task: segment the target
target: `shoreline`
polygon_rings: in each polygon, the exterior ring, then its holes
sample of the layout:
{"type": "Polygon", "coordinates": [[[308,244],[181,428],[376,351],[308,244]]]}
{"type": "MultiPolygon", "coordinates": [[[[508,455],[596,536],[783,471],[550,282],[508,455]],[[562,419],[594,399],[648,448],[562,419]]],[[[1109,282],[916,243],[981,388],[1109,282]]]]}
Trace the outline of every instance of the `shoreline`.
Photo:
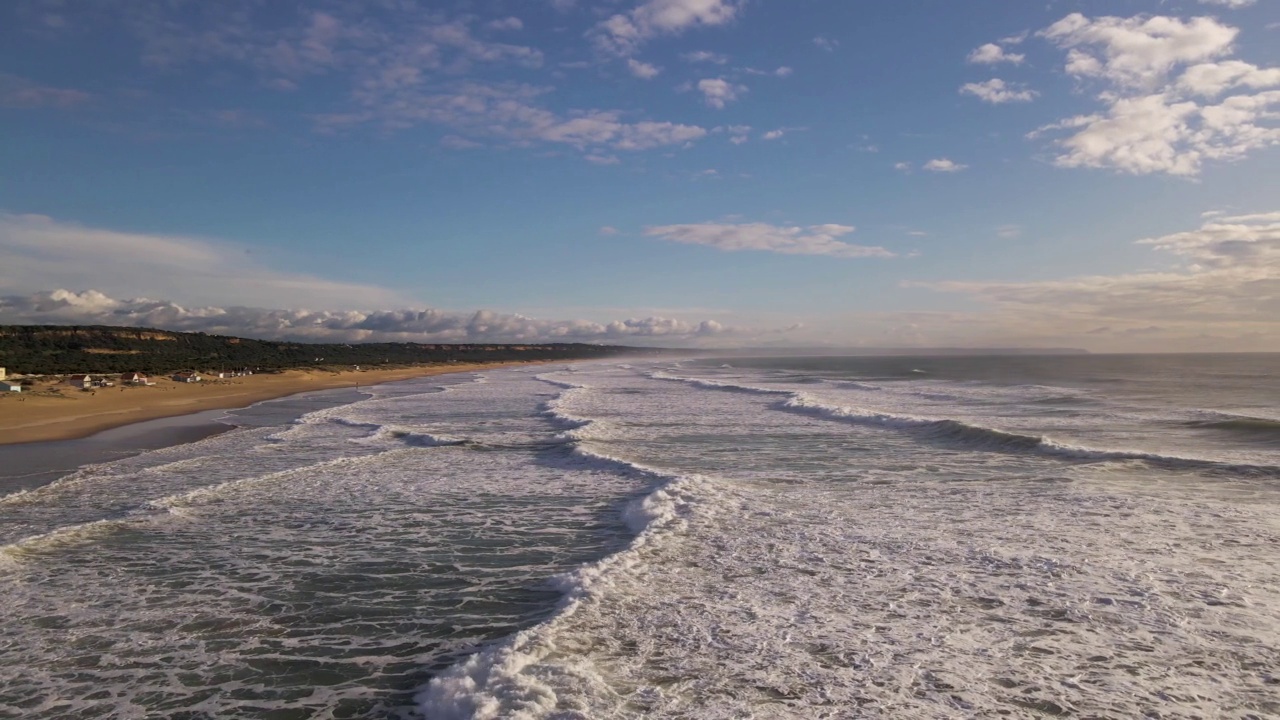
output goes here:
{"type": "Polygon", "coordinates": [[[373,370],[289,370],[276,374],[262,374],[233,379],[187,384],[160,378],[154,386],[102,388],[92,393],[68,390],[60,395],[16,393],[0,396],[0,446],[86,438],[104,431],[147,421],[193,414],[206,411],[240,409],[265,401],[313,391],[350,388],[445,374],[473,372],[494,368],[547,363],[547,361],[515,361],[511,362],[424,365],[373,370]]]}

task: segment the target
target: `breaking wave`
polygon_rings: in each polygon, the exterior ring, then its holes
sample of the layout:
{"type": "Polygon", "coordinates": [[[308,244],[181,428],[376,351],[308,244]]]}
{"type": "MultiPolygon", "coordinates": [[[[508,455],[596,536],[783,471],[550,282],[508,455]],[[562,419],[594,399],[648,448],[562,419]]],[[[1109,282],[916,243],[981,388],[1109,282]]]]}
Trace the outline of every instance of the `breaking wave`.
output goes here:
{"type": "MultiPolygon", "coordinates": [[[[919,417],[831,404],[806,393],[671,375],[665,372],[649,373],[650,378],[680,382],[703,388],[774,396],[783,395],[787,397],[775,405],[776,409],[807,414],[854,424],[910,431],[925,439],[952,444],[968,449],[1012,453],[1033,453],[1083,461],[1142,461],[1154,466],[1170,469],[1204,470],[1251,476],[1280,477],[1280,466],[1227,463],[1208,459],[1122,449],[1106,449],[1077,446],[1044,436],[1017,433],[956,420],[919,417]]],[[[1260,422],[1269,426],[1270,421],[1254,418],[1223,421],[1234,424],[1260,422]]]]}
{"type": "Polygon", "coordinates": [[[582,606],[610,588],[614,578],[639,562],[639,549],[664,535],[679,532],[688,522],[697,501],[698,490],[710,481],[700,476],[671,474],[587,448],[582,432],[599,422],[569,413],[564,407],[573,397],[590,391],[589,387],[540,375],[535,378],[563,390],[555,398],[543,403],[543,414],[568,429],[566,434],[574,438],[571,453],[581,462],[651,481],[649,492],[627,504],[622,513],[624,521],[636,537],[621,551],[552,579],[552,585],[564,594],[553,616],[543,623],[486,648],[431,680],[416,698],[419,711],[432,720],[488,719],[512,717],[537,717],[555,710],[559,704],[554,685],[532,670],[556,650],[555,639],[559,630],[582,606]]]}

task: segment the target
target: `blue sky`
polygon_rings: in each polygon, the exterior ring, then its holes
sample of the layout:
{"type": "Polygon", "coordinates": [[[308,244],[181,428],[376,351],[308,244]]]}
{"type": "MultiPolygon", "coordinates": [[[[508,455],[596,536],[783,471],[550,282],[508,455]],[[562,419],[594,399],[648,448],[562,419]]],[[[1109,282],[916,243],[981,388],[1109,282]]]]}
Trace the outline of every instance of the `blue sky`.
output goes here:
{"type": "Polygon", "coordinates": [[[575,340],[675,345],[1076,346],[1099,350],[1280,350],[1280,8],[1270,0],[782,2],[778,0],[501,0],[418,3],[390,0],[176,2],[15,0],[0,10],[0,321],[139,324],[262,336],[362,340],[575,340]]]}

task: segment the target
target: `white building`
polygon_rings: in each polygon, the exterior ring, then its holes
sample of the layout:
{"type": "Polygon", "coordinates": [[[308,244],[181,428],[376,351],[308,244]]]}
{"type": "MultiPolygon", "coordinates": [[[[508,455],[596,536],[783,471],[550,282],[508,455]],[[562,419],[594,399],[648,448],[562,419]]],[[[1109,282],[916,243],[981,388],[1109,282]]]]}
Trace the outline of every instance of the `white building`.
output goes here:
{"type": "Polygon", "coordinates": [[[0,381],[0,393],[5,392],[21,392],[23,387],[19,384],[4,381],[0,381]]]}
{"type": "Polygon", "coordinates": [[[64,384],[83,389],[88,389],[93,387],[94,381],[92,375],[82,374],[76,374],[68,377],[64,382],[64,384]]]}

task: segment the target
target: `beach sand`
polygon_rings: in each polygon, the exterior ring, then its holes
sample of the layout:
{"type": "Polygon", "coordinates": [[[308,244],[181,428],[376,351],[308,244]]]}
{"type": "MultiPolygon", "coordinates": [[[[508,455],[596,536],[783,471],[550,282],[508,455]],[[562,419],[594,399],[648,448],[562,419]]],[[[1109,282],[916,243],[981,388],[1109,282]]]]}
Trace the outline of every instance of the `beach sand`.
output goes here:
{"type": "Polygon", "coordinates": [[[120,386],[84,391],[63,385],[40,384],[23,393],[0,393],[0,445],[44,441],[83,438],[101,431],[143,421],[189,414],[214,409],[240,408],[262,401],[310,391],[370,385],[412,378],[526,363],[492,363],[407,366],[387,369],[339,370],[305,369],[219,380],[215,379],[189,384],[175,382],[167,378],[154,377],[155,385],[146,387],[120,386]]]}

